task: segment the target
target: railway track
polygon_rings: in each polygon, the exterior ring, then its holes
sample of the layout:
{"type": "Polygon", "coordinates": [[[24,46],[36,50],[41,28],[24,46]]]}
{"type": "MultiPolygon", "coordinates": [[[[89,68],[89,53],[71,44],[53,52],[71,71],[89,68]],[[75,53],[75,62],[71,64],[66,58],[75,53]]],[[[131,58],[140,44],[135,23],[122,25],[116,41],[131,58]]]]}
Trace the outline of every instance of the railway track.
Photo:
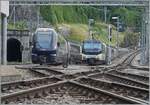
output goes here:
{"type": "Polygon", "coordinates": [[[42,67],[44,68],[40,67],[35,67],[33,68],[29,68],[29,70],[36,74],[40,76],[53,76],[60,75],[64,74],[64,73],[57,70],[55,70],[50,68],[42,67]]]}
{"type": "Polygon", "coordinates": [[[99,68],[99,70],[97,66],[89,66],[90,71],[78,72],[79,73],[67,74],[63,74],[59,76],[58,77],[65,80],[67,79],[68,80],[72,79],[73,80],[77,78],[83,77],[84,76],[93,75],[99,73],[101,73],[107,69],[105,68],[99,68]]]}
{"type": "Polygon", "coordinates": [[[110,70],[109,74],[114,74],[119,76],[126,77],[130,79],[131,78],[132,79],[136,79],[134,80],[140,81],[144,83],[147,83],[148,85],[149,81],[149,77],[137,74],[134,74],[121,71],[115,71],[117,70],[113,71],[115,70],[111,71],[110,70]]]}
{"type": "Polygon", "coordinates": [[[139,81],[137,81],[133,79],[129,79],[129,78],[121,76],[115,74],[107,73],[99,73],[95,74],[89,75],[90,78],[99,79],[105,80],[113,82],[122,83],[128,85],[134,86],[142,88],[149,89],[149,85],[150,84],[139,81]]]}
{"type": "Polygon", "coordinates": [[[39,75],[44,76],[44,77],[27,80],[24,80],[12,82],[8,82],[4,83],[1,84],[1,88],[2,94],[7,94],[22,90],[23,90],[33,87],[31,88],[36,87],[43,85],[48,84],[49,84],[57,82],[61,80],[67,80],[74,79],[81,76],[93,73],[97,73],[99,71],[89,71],[85,72],[75,73],[75,75],[69,74],[65,74],[59,71],[48,68],[45,68],[38,67],[34,68],[28,68],[32,71],[36,73],[35,74],[39,75]],[[46,69],[46,73],[45,71],[46,69]]]}
{"type": "Polygon", "coordinates": [[[120,70],[124,69],[128,67],[131,67],[131,63],[135,57],[138,53],[138,49],[137,51],[135,51],[128,55],[128,57],[126,57],[126,59],[122,62],[116,66],[116,70],[120,70]]]}
{"type": "Polygon", "coordinates": [[[27,80],[19,81],[11,83],[5,83],[1,85],[2,94],[3,94],[1,98],[1,102],[5,104],[6,103],[17,104],[21,103],[28,104],[60,104],[73,103],[78,104],[82,103],[103,104],[148,104],[149,94],[148,96],[149,90],[148,77],[123,72],[123,68],[130,67],[130,63],[133,58],[134,58],[135,54],[135,53],[132,54],[128,56],[122,63],[112,68],[101,68],[93,66],[94,67],[89,67],[90,71],[80,72],[78,73],[68,74],[64,72],[48,67],[33,67],[29,68],[29,70],[42,77],[37,79],[31,80],[27,80]]]}
{"type": "Polygon", "coordinates": [[[50,84],[55,83],[59,81],[61,81],[61,79],[54,77],[42,77],[44,78],[39,78],[28,80],[17,81],[13,82],[3,83],[1,85],[1,90],[2,94],[8,94],[19,91],[24,90],[31,88],[38,87],[42,85],[50,84]]]}
{"type": "Polygon", "coordinates": [[[53,76],[58,77],[62,79],[74,79],[78,77],[86,76],[92,74],[98,73],[104,70],[105,69],[107,68],[102,68],[98,70],[96,66],[89,66],[89,69],[91,70],[87,71],[79,72],[71,74],[68,74],[61,71],[62,69],[59,70],[58,68],[56,69],[57,68],[53,69],[55,68],[45,67],[39,67],[29,68],[29,70],[42,77],[53,76]]]}
{"type": "Polygon", "coordinates": [[[78,82],[84,84],[89,85],[93,87],[95,87],[99,89],[106,90],[106,91],[114,93],[120,95],[127,97],[138,98],[136,99],[144,103],[148,104],[149,96],[149,89],[145,89],[137,87],[124,84],[120,83],[118,83],[107,81],[94,79],[86,77],[87,78],[82,78],[75,80],[78,82]]]}
{"type": "Polygon", "coordinates": [[[103,70],[101,69],[102,70],[97,70],[84,72],[81,72],[73,74],[73,75],[77,77],[86,76],[92,74],[99,73],[103,70]]]}
{"type": "MultiPolygon", "coordinates": [[[[24,90],[6,95],[1,96],[1,100],[3,104],[16,103],[16,104],[21,103],[32,103],[33,100],[43,99],[46,103],[51,103],[52,101],[56,101],[56,103],[63,103],[64,99],[60,100],[61,96],[62,98],[64,94],[72,98],[74,99],[72,100],[76,100],[80,103],[93,103],[97,104],[99,103],[119,104],[139,104],[142,102],[135,100],[131,99],[126,97],[120,96],[106,91],[88,86],[89,85],[84,85],[76,82],[70,81],[61,81],[56,83],[40,86],[41,87],[32,88],[25,90],[24,90]]],[[[35,103],[38,104],[38,103],[39,102],[35,103]]]]}
{"type": "Polygon", "coordinates": [[[142,68],[131,65],[130,64],[131,68],[136,69],[140,71],[145,71],[149,72],[149,68],[142,68]]]}

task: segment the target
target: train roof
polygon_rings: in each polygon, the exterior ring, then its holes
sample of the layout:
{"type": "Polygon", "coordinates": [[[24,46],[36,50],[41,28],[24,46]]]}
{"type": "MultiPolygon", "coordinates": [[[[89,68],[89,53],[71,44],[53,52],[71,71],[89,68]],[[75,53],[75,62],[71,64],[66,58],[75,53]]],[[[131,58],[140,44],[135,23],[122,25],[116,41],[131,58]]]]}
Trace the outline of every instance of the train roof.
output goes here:
{"type": "Polygon", "coordinates": [[[37,27],[36,32],[39,31],[55,31],[55,29],[51,28],[38,28],[37,27]]]}
{"type": "Polygon", "coordinates": [[[88,42],[86,43],[90,42],[94,42],[101,43],[101,41],[97,40],[93,39],[95,40],[91,39],[89,40],[82,41],[84,42],[82,43],[88,42]]]}
{"type": "Polygon", "coordinates": [[[90,42],[100,43],[104,45],[105,46],[107,45],[99,40],[93,39],[89,39],[91,40],[86,40],[82,42],[85,43],[92,43],[90,42]]]}

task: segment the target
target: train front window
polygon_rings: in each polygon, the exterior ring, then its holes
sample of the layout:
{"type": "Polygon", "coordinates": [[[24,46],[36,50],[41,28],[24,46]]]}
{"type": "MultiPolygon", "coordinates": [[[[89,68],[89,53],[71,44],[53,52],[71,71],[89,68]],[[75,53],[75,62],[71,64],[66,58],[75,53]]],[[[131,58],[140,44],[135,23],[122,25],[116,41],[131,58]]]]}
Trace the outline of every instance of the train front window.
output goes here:
{"type": "Polygon", "coordinates": [[[98,50],[102,48],[101,44],[99,43],[84,43],[83,48],[84,46],[85,51],[87,49],[91,49],[92,50],[93,49],[98,50]]]}
{"type": "Polygon", "coordinates": [[[46,49],[50,49],[51,48],[52,38],[53,32],[51,31],[47,32],[38,32],[37,35],[37,43],[36,43],[38,48],[46,49]]]}

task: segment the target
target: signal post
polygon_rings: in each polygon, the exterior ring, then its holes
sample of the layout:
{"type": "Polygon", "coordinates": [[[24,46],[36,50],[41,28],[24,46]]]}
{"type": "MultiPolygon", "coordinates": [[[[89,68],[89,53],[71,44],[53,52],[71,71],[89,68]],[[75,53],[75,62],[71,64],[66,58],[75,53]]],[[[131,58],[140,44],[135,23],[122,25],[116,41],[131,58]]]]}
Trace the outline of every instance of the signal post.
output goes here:
{"type": "Polygon", "coordinates": [[[112,62],[111,61],[111,55],[112,57],[111,52],[111,46],[110,46],[112,38],[112,26],[110,24],[108,27],[108,37],[109,41],[108,50],[108,58],[107,63],[109,66],[112,62]]]}

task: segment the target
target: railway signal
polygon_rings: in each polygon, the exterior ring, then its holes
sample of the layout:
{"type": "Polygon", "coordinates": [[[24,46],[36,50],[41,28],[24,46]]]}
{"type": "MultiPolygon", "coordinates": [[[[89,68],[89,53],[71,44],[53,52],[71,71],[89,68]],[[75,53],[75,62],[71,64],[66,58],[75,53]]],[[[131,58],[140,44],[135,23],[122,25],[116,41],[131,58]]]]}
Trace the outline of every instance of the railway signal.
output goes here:
{"type": "Polygon", "coordinates": [[[92,27],[93,27],[95,23],[94,19],[89,19],[88,23],[89,29],[89,35],[92,40],[93,38],[92,31],[92,27]]]}
{"type": "Polygon", "coordinates": [[[109,40],[111,43],[112,39],[112,28],[110,24],[108,30],[109,28],[109,40]]]}
{"type": "Polygon", "coordinates": [[[117,50],[117,54],[118,56],[119,48],[119,20],[120,20],[118,16],[116,17],[112,17],[112,19],[117,21],[117,33],[116,37],[117,43],[116,44],[117,50]]]}
{"type": "Polygon", "coordinates": [[[93,27],[95,23],[94,19],[89,19],[89,25],[91,29],[92,25],[93,27]]]}

